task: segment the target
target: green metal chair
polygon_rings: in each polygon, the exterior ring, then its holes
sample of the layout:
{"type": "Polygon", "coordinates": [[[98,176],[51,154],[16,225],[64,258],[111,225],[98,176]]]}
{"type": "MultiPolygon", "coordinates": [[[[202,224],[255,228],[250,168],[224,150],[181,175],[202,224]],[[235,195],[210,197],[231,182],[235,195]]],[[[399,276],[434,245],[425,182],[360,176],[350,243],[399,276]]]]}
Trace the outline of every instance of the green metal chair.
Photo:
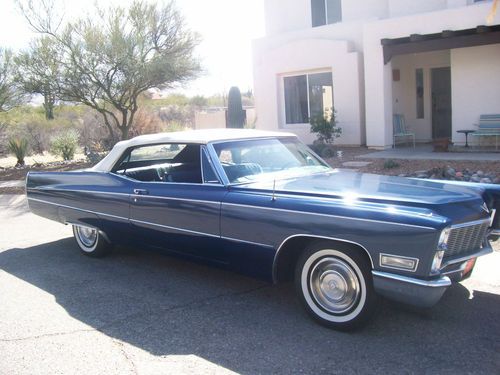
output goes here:
{"type": "Polygon", "coordinates": [[[415,134],[411,132],[410,133],[406,127],[406,125],[404,115],[400,114],[394,114],[393,117],[393,148],[397,147],[396,146],[396,138],[398,137],[402,137],[406,138],[411,137],[413,142],[413,148],[415,148],[415,134]]]}

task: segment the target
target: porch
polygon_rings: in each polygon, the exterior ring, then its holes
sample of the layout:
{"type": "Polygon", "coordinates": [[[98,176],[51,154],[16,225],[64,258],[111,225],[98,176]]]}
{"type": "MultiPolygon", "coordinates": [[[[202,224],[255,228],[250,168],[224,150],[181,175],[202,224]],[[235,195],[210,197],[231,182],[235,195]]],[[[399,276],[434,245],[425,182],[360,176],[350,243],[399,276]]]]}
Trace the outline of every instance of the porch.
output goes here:
{"type": "MultiPolygon", "coordinates": [[[[471,27],[470,29],[455,29],[455,23],[459,24],[458,15],[450,11],[442,12],[440,19],[429,16],[407,18],[408,24],[401,25],[396,32],[392,21],[383,21],[375,22],[365,29],[365,43],[369,41],[380,45],[376,48],[366,49],[365,56],[366,115],[367,146],[376,149],[385,149],[393,147],[393,114],[400,114],[404,117],[408,133],[412,133],[417,143],[427,143],[437,139],[450,139],[455,146],[465,146],[466,138],[462,131],[475,131],[481,115],[500,113],[500,63],[500,25],[471,27]],[[418,22],[421,34],[413,34],[414,25],[418,22]],[[436,27],[448,27],[441,31],[436,32],[436,27]],[[448,22],[443,23],[445,15],[450,17],[448,22]]],[[[479,138],[482,146],[495,145],[495,137],[476,137],[468,135],[468,145],[477,145],[479,138]]],[[[471,18],[470,23],[479,22],[474,20],[479,14],[471,18]]],[[[398,137],[397,141],[404,141],[398,137]]]]}

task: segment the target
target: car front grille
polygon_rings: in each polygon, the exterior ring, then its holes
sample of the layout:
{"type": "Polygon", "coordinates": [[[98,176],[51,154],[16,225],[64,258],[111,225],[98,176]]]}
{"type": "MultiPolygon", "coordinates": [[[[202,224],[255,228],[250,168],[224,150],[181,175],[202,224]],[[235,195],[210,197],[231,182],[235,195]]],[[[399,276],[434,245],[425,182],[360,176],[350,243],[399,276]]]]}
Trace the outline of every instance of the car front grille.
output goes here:
{"type": "Polygon", "coordinates": [[[470,253],[482,247],[482,244],[485,238],[489,225],[489,221],[483,221],[468,225],[461,225],[456,227],[452,227],[449,237],[446,250],[444,256],[446,258],[470,253]]]}

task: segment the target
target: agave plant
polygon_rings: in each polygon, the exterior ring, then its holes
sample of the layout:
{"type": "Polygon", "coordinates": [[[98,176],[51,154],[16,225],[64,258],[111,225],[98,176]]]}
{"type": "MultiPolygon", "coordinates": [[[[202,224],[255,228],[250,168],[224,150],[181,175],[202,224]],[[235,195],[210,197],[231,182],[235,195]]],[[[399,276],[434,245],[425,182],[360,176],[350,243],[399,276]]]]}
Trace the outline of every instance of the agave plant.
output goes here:
{"type": "Polygon", "coordinates": [[[25,163],[24,159],[27,153],[28,147],[28,143],[27,139],[23,138],[13,138],[9,140],[8,147],[9,151],[12,153],[16,156],[17,160],[16,166],[23,166],[26,164],[25,163]]]}

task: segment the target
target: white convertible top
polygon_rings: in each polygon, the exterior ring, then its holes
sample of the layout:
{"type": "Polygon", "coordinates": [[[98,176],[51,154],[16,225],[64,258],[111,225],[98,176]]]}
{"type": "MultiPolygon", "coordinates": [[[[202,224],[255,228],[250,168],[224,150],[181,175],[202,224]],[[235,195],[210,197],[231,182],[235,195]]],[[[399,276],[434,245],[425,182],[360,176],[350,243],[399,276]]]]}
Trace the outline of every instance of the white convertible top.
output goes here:
{"type": "Polygon", "coordinates": [[[151,134],[139,136],[125,141],[118,142],[113,148],[108,155],[90,170],[105,172],[110,171],[124,151],[130,147],[142,145],[173,142],[180,143],[191,143],[206,144],[210,142],[235,140],[253,138],[282,137],[296,137],[293,133],[265,131],[248,129],[207,129],[205,130],[194,130],[175,132],[151,134]]]}

